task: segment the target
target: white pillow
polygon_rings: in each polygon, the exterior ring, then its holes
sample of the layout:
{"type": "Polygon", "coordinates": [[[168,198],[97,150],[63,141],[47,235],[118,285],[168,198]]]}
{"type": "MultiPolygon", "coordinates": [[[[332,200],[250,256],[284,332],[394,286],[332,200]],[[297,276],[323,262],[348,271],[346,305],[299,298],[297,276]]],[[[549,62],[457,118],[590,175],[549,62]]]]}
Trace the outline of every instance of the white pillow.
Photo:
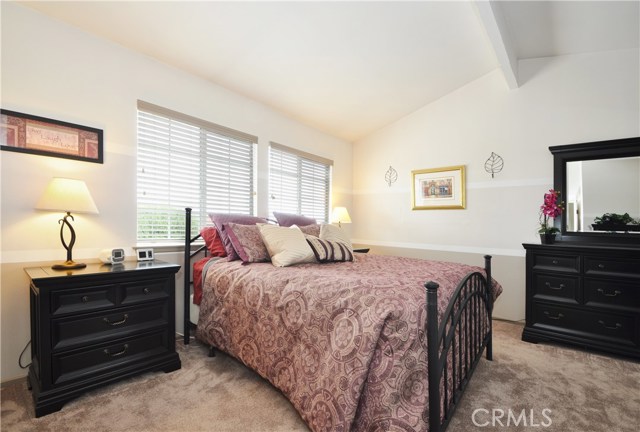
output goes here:
{"type": "Polygon", "coordinates": [[[316,262],[315,257],[312,249],[308,244],[302,231],[297,227],[284,227],[267,224],[258,224],[259,229],[264,243],[271,258],[272,264],[279,267],[283,267],[301,263],[316,262]]]}
{"type": "Polygon", "coordinates": [[[329,224],[322,224],[320,230],[320,239],[344,243],[353,253],[353,247],[350,239],[347,235],[344,230],[337,226],[329,224]]]}

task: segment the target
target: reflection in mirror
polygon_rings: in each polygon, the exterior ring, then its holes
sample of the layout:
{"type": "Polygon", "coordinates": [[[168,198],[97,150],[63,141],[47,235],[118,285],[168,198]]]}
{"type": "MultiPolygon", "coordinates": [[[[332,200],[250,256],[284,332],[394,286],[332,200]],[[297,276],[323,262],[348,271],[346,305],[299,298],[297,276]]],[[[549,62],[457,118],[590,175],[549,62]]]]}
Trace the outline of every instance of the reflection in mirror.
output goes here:
{"type": "Polygon", "coordinates": [[[640,234],[640,157],[631,157],[627,158],[606,159],[566,162],[566,182],[567,186],[566,209],[566,224],[568,232],[626,232],[640,234]],[[623,218],[617,223],[609,223],[618,219],[617,214],[623,218]],[[623,217],[626,213],[630,217],[623,217]]]}

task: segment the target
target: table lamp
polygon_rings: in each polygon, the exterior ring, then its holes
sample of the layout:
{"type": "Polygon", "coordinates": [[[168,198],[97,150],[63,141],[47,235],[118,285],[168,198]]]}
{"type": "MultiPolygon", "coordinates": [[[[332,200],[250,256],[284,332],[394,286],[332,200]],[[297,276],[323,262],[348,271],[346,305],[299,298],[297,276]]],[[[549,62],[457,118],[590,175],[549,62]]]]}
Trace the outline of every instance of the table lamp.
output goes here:
{"type": "Polygon", "coordinates": [[[76,237],[75,231],[68,219],[75,220],[71,213],[81,213],[98,214],[98,210],[84,181],[74,179],[60,178],[56,177],[51,180],[37,204],[35,209],[54,211],[63,211],[67,214],[57,222],[61,224],[60,231],[60,238],[63,245],[67,252],[67,258],[65,262],[53,265],[51,269],[60,270],[78,269],[86,267],[85,263],[74,262],[72,258],[72,249],[75,243],[76,237]],[[71,234],[70,240],[68,245],[64,238],[64,227],[67,226],[71,234]]]}
{"type": "Polygon", "coordinates": [[[333,210],[331,218],[331,222],[334,223],[338,223],[340,228],[341,227],[341,223],[350,223],[352,222],[348,212],[346,208],[344,207],[335,207],[333,210]]]}

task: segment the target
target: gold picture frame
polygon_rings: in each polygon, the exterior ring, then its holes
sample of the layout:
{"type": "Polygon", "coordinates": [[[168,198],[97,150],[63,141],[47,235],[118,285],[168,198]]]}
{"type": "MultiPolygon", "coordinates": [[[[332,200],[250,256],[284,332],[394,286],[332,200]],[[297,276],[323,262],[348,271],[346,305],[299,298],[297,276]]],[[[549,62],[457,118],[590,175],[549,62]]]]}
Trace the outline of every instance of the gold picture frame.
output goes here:
{"type": "Polygon", "coordinates": [[[465,165],[447,167],[417,170],[412,171],[412,210],[460,209],[466,209],[465,176],[465,165]]]}

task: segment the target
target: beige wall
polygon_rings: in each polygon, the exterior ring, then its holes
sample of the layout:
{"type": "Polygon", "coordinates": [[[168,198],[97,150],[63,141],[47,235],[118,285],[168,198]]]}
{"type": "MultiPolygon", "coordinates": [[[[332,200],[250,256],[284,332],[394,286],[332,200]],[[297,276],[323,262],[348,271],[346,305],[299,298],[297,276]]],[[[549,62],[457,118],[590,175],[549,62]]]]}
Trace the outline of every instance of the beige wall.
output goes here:
{"type": "MultiPolygon", "coordinates": [[[[104,129],[104,164],[98,164],[0,151],[1,229],[1,257],[2,267],[0,325],[2,329],[0,381],[6,381],[26,374],[17,367],[17,357],[29,338],[28,284],[22,268],[43,261],[62,260],[65,255],[58,236],[58,214],[34,211],[34,206],[48,181],[55,175],[85,180],[99,209],[100,215],[77,215],[74,224],[78,237],[73,258],[88,260],[95,259],[102,248],[121,247],[130,250],[136,243],[136,102],[140,99],[219,124],[258,136],[258,215],[267,215],[268,143],[273,141],[333,160],[333,203],[351,207],[351,183],[352,149],[350,144],[307,127],[265,106],[194,76],[87,34],[14,3],[1,2],[1,102],[2,108],[104,129]]],[[[182,330],[182,291],[178,282],[177,329],[182,330]]],[[[180,263],[180,254],[157,255],[180,263]]]]}
{"type": "Polygon", "coordinates": [[[494,255],[494,274],[505,289],[493,312],[496,317],[514,320],[523,319],[525,306],[524,242],[538,242],[538,213],[544,192],[553,186],[552,157],[549,146],[628,137],[640,135],[639,82],[639,59],[637,49],[519,61],[520,88],[509,91],[498,69],[354,144],[353,238],[358,244],[373,245],[387,253],[444,259],[482,265],[484,253],[494,255]],[[467,176],[467,206],[465,210],[411,210],[411,170],[465,165],[467,176]],[[484,169],[484,163],[493,151],[504,159],[504,169],[493,179],[484,169]],[[399,173],[397,182],[390,187],[385,182],[384,174],[391,164],[399,173]]]}

